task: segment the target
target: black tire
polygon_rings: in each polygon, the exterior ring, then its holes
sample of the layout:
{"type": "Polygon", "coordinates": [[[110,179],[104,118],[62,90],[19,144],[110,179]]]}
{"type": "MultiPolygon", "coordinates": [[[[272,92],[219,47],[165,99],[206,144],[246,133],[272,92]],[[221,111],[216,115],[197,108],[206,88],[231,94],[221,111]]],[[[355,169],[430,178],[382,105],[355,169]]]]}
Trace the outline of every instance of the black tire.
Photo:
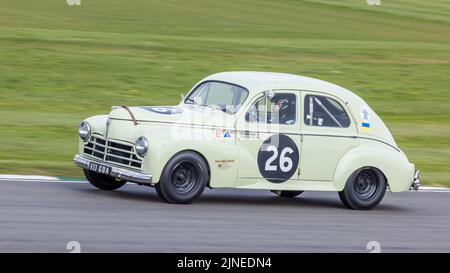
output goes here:
{"type": "Polygon", "coordinates": [[[123,180],[121,180],[111,177],[98,173],[87,170],[84,170],[84,173],[87,180],[94,186],[102,190],[105,190],[110,191],[115,190],[121,187],[127,183],[127,181],[123,180]]]}
{"type": "Polygon", "coordinates": [[[166,164],[162,173],[160,181],[155,185],[156,191],[162,200],[169,203],[184,204],[190,204],[202,194],[208,181],[208,168],[207,164],[201,156],[195,152],[187,151],[188,152],[183,152],[176,155],[166,164]]]}
{"type": "Polygon", "coordinates": [[[281,197],[288,198],[293,198],[303,193],[303,191],[288,191],[272,190],[271,192],[281,197]]]}
{"type": "Polygon", "coordinates": [[[158,196],[162,201],[169,203],[165,198],[161,192],[160,185],[160,183],[158,183],[155,185],[155,189],[158,196]]]}
{"type": "Polygon", "coordinates": [[[386,179],[382,172],[375,168],[365,167],[356,171],[351,175],[346,184],[343,191],[339,192],[339,196],[345,207],[357,210],[369,210],[375,208],[380,203],[384,196],[386,191],[387,183],[386,179]]]}

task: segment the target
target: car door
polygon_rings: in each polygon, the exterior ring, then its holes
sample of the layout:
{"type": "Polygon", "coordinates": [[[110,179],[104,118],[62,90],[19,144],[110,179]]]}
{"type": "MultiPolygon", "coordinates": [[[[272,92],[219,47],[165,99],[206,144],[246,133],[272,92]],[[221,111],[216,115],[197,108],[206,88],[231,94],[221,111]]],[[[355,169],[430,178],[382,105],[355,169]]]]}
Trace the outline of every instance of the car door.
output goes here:
{"type": "Polygon", "coordinates": [[[311,181],[315,180],[322,181],[332,181],[335,170],[339,161],[346,152],[357,145],[356,130],[356,126],[344,102],[338,98],[328,94],[316,92],[301,91],[303,111],[302,112],[302,123],[301,127],[302,133],[302,157],[300,169],[300,180],[304,180],[311,181]]]}
{"type": "Polygon", "coordinates": [[[275,90],[262,93],[253,98],[246,110],[245,114],[239,117],[236,123],[237,135],[237,144],[239,155],[238,181],[236,186],[248,185],[255,184],[255,187],[262,188],[270,188],[273,183],[279,184],[288,181],[298,180],[298,171],[300,155],[300,113],[299,109],[300,97],[300,92],[295,90],[275,90]]]}

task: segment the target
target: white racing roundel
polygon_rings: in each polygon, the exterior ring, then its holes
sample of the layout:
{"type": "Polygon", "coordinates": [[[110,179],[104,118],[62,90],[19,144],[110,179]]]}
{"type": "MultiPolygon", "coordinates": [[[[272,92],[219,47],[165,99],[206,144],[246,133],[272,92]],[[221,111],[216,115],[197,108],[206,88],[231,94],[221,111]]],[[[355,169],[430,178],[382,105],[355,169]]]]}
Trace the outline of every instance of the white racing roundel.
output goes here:
{"type": "Polygon", "coordinates": [[[297,169],[299,161],[299,151],[294,141],[286,135],[282,134],[278,134],[272,136],[264,141],[259,150],[257,161],[259,170],[262,176],[267,180],[273,183],[281,183],[287,181],[293,176],[297,169]]]}
{"type": "Polygon", "coordinates": [[[182,109],[178,107],[162,106],[152,106],[148,107],[142,107],[143,109],[154,112],[160,114],[164,114],[169,115],[178,114],[182,112],[182,109]]]}

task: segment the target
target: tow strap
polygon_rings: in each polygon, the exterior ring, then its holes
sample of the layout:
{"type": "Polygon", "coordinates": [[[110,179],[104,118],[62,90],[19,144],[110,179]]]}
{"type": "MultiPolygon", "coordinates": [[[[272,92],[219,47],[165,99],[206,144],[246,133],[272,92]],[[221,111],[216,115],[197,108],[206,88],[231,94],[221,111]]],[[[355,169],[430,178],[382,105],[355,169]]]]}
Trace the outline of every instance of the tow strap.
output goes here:
{"type": "Polygon", "coordinates": [[[134,115],[131,110],[130,110],[128,106],[122,106],[126,111],[127,109],[127,111],[132,119],[133,123],[135,126],[139,124],[138,123],[134,115]]]}

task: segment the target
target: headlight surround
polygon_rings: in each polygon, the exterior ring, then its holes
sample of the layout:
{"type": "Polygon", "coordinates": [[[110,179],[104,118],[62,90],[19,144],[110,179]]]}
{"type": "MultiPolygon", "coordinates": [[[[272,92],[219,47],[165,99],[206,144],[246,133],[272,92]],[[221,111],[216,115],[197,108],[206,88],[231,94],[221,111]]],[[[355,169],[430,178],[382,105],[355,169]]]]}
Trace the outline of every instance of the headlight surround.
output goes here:
{"type": "Polygon", "coordinates": [[[82,140],[87,141],[91,133],[91,128],[89,124],[85,121],[83,121],[82,123],[81,121],[78,131],[79,135],[82,140]]]}
{"type": "Polygon", "coordinates": [[[135,143],[135,149],[138,155],[142,157],[147,153],[148,149],[148,140],[144,137],[142,136],[138,138],[135,143]]]}

